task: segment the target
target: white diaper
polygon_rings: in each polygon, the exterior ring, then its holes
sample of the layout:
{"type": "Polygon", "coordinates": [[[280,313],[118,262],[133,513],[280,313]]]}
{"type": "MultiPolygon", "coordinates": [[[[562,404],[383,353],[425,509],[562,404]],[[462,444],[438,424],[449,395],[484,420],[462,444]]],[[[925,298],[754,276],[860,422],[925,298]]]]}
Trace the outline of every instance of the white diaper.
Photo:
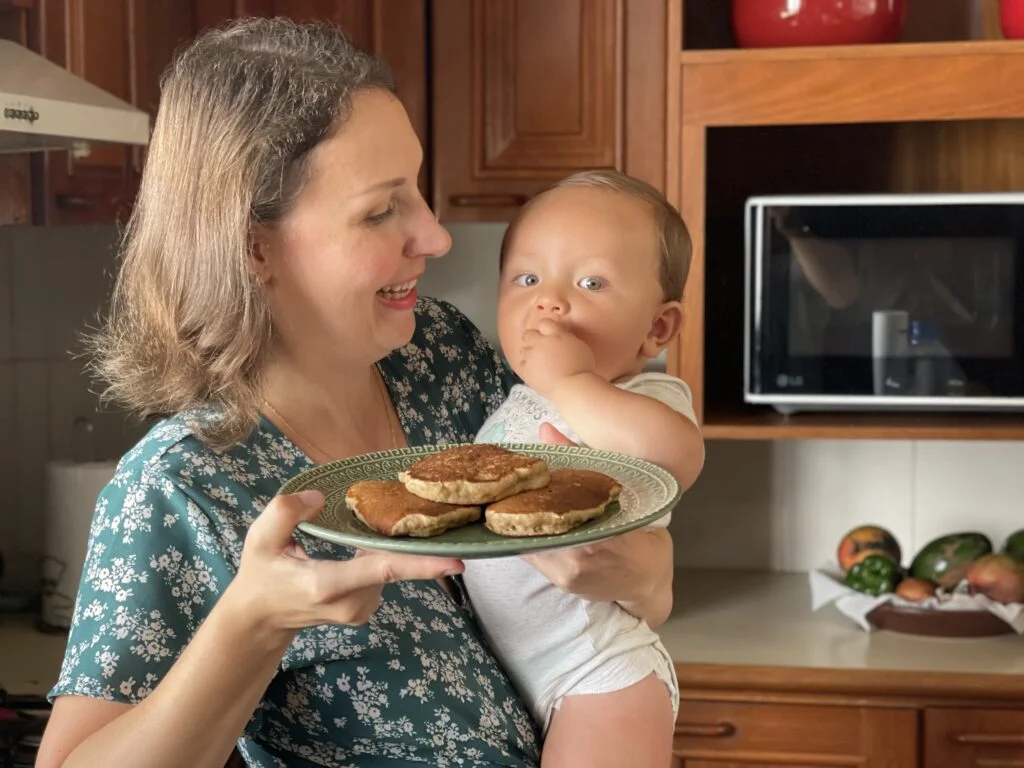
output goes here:
{"type": "Polygon", "coordinates": [[[593,658],[598,665],[588,676],[562,692],[557,684],[535,702],[529,702],[533,716],[546,733],[555,710],[559,709],[564,696],[614,693],[640,682],[653,673],[666,687],[673,711],[673,720],[678,715],[679,697],[678,683],[674,665],[667,651],[659,639],[656,643],[632,650],[623,655],[608,658],[604,653],[593,658]]]}

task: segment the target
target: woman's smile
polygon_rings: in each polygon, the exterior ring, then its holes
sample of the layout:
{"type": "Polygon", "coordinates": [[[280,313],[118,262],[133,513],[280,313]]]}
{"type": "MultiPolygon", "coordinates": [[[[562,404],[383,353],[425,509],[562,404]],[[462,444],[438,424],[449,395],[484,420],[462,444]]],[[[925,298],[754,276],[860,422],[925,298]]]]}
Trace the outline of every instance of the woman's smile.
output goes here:
{"type": "Polygon", "coordinates": [[[393,309],[405,310],[412,309],[415,305],[418,298],[418,294],[416,288],[417,280],[415,279],[403,283],[387,286],[377,291],[377,295],[386,306],[393,309]]]}

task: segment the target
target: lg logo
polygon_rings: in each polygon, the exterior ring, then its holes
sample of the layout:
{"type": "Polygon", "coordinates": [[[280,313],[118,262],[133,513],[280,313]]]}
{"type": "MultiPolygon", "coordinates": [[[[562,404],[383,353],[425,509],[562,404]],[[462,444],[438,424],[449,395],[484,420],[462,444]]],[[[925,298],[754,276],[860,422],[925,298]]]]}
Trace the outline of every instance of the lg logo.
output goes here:
{"type": "Polygon", "coordinates": [[[3,113],[5,119],[26,121],[32,123],[39,119],[40,115],[34,108],[18,108],[6,107],[3,113]]]}

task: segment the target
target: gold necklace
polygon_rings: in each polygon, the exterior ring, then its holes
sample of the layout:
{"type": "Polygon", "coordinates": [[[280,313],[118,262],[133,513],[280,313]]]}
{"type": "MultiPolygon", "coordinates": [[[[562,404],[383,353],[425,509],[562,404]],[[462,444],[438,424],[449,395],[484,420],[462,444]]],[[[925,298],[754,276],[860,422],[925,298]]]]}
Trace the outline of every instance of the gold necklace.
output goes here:
{"type": "Polygon", "coordinates": [[[376,378],[385,414],[388,421],[389,433],[392,449],[399,449],[398,439],[396,435],[394,422],[397,417],[397,409],[395,412],[395,418],[392,417],[392,410],[389,396],[384,379],[383,375],[379,367],[375,366],[377,376],[376,378]]]}
{"type": "MultiPolygon", "coordinates": [[[[313,449],[322,458],[328,461],[332,461],[332,455],[324,450],[298,430],[288,421],[272,403],[263,397],[262,404],[274,414],[282,426],[309,448],[313,449]]],[[[390,402],[383,376],[379,369],[375,367],[377,385],[385,415],[388,421],[389,433],[393,450],[399,448],[397,436],[395,430],[394,419],[391,414],[390,402]]]]}

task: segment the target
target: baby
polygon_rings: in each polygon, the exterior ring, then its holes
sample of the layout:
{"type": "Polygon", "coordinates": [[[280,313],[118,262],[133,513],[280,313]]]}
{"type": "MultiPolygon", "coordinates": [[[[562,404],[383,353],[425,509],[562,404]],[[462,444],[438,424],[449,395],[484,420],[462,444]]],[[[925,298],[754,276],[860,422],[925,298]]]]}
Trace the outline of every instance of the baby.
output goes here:
{"type": "MultiPolygon", "coordinates": [[[[550,423],[578,444],[642,457],[672,472],[684,490],[694,482],[703,465],[704,450],[687,385],[675,377],[643,370],[678,334],[683,318],[681,299],[690,260],[690,237],[677,211],[651,186],[618,172],[601,170],[573,174],[529,202],[508,228],[501,248],[498,329],[503,352],[522,381],[478,433],[477,442],[538,442],[541,423],[550,423]]],[[[545,733],[544,766],[663,768],[669,764],[678,690],[672,662],[656,633],[617,604],[591,601],[559,589],[523,558],[467,561],[464,577],[473,605],[490,642],[545,733]]],[[[667,526],[668,515],[653,527],[667,526]]]]}

